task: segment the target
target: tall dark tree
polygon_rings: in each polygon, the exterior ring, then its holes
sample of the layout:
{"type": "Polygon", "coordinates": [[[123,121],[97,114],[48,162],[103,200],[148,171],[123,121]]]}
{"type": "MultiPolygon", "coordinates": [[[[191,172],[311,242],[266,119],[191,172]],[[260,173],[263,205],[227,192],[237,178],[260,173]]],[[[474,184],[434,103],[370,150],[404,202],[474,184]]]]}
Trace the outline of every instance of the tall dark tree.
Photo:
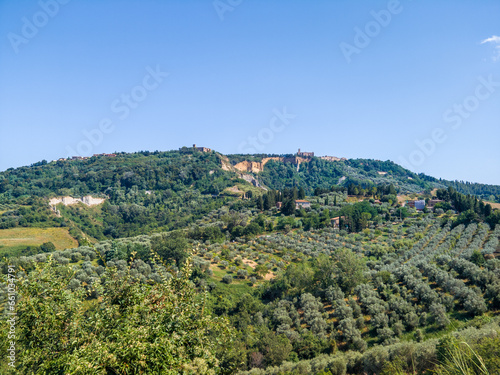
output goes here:
{"type": "Polygon", "coordinates": [[[298,195],[298,199],[305,199],[305,191],[303,187],[302,186],[299,188],[298,195]]]}
{"type": "Polygon", "coordinates": [[[264,208],[264,201],[262,197],[262,195],[260,195],[257,199],[257,207],[259,210],[263,210],[264,208]]]}
{"type": "Polygon", "coordinates": [[[268,210],[275,206],[275,202],[274,195],[272,191],[271,191],[264,195],[263,204],[263,206],[265,210],[268,210]]]}
{"type": "Polygon", "coordinates": [[[282,208],[282,213],[285,215],[291,215],[295,213],[296,207],[295,199],[291,198],[286,198],[283,203],[282,208]]]}

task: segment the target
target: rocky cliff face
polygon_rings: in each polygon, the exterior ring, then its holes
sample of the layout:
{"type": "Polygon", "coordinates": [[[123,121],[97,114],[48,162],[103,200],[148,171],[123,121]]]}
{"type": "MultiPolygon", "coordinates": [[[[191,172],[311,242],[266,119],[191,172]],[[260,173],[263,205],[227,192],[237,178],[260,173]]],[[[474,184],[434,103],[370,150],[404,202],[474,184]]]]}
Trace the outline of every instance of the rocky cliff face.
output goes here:
{"type": "Polygon", "coordinates": [[[268,158],[263,158],[261,162],[242,161],[234,166],[234,168],[238,170],[238,171],[245,172],[257,173],[262,172],[265,165],[269,160],[274,160],[283,161],[283,158],[279,157],[270,157],[268,158]]]}
{"type": "Polygon", "coordinates": [[[60,203],[62,203],[67,206],[67,205],[71,205],[79,203],[82,203],[88,206],[93,206],[98,205],[104,202],[106,200],[102,198],[95,198],[91,196],[86,196],[79,198],[75,198],[67,196],[63,197],[59,197],[50,199],[49,204],[49,205],[54,206],[60,203]]]}
{"type": "Polygon", "coordinates": [[[256,187],[262,188],[264,190],[268,190],[266,187],[262,186],[258,180],[254,177],[251,175],[244,173],[242,173],[238,176],[241,178],[250,183],[256,187]]]}
{"type": "Polygon", "coordinates": [[[310,158],[299,157],[294,155],[293,157],[273,157],[263,158],[261,162],[243,161],[233,166],[235,169],[242,172],[258,173],[263,171],[265,164],[271,160],[281,161],[282,162],[295,164],[297,165],[304,162],[309,162],[310,158]]]}
{"type": "Polygon", "coordinates": [[[256,174],[263,172],[265,164],[272,160],[278,161],[286,163],[290,163],[297,165],[297,169],[301,163],[310,161],[312,159],[308,157],[290,156],[292,157],[271,157],[263,158],[261,162],[249,161],[243,161],[238,163],[233,166],[227,156],[220,155],[221,166],[223,170],[236,172],[239,178],[243,179],[257,187],[267,190],[267,188],[258,181],[257,177],[251,174],[256,174]]]}

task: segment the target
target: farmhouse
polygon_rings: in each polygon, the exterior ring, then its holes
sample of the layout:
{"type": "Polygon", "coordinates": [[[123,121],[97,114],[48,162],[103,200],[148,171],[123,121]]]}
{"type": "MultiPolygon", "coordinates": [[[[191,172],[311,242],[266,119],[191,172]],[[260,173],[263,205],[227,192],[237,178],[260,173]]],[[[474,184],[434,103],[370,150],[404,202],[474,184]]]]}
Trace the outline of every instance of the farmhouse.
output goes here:
{"type": "Polygon", "coordinates": [[[330,219],[331,221],[332,226],[335,228],[340,228],[340,220],[345,220],[345,216],[341,216],[339,217],[335,217],[330,219]]]}
{"type": "Polygon", "coordinates": [[[407,202],[407,206],[419,210],[419,211],[424,210],[425,206],[426,205],[425,200],[411,200],[407,202]]]}
{"type": "Polygon", "coordinates": [[[335,218],[331,218],[331,224],[336,228],[338,228],[340,224],[340,217],[333,217],[335,218]]]}
{"type": "Polygon", "coordinates": [[[311,207],[311,203],[309,201],[305,200],[295,200],[296,205],[296,209],[305,208],[309,208],[311,207]]]}

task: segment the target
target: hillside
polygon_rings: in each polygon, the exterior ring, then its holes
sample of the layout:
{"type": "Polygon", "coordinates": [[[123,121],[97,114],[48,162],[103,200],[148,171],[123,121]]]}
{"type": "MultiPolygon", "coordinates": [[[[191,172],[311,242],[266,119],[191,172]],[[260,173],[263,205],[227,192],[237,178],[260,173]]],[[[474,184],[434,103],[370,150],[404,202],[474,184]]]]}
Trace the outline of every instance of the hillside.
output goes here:
{"type": "MultiPolygon", "coordinates": [[[[184,148],[178,151],[127,154],[43,163],[0,173],[0,254],[5,257],[0,264],[4,276],[14,271],[19,279],[17,336],[18,373],[44,373],[45,369],[62,373],[105,374],[109,373],[286,374],[426,374],[433,370],[442,375],[457,355],[466,355],[467,366],[474,366],[474,358],[480,358],[491,374],[497,373],[500,342],[500,212],[475,196],[462,194],[454,186],[492,192],[497,188],[448,182],[412,173],[391,162],[269,155],[227,155],[184,148]],[[404,202],[420,198],[426,202],[425,210],[417,210],[404,202]]],[[[4,318],[0,332],[1,349],[6,351],[8,329],[4,318]]],[[[5,287],[0,294],[0,305],[9,308],[5,287]]]]}
{"type": "MultiPolygon", "coordinates": [[[[490,340],[490,345],[497,345],[498,339],[490,332],[500,332],[498,313],[500,305],[500,265],[494,254],[499,251],[500,225],[494,229],[484,223],[457,224],[457,215],[412,212],[402,221],[395,212],[388,222],[377,221],[377,212],[391,211],[390,204],[371,204],[373,217],[362,231],[350,233],[320,222],[318,229],[304,230],[306,217],[283,217],[273,210],[246,209],[235,211],[222,206],[196,222],[185,236],[178,232],[102,241],[94,245],[12,259],[9,263],[23,269],[37,281],[36,264],[43,264],[53,257],[56,269],[64,269],[65,265],[78,267],[66,281],[72,293],[86,291],[92,299],[95,283],[108,277],[104,270],[116,268],[123,276],[128,272],[143,283],[161,283],[162,269],[151,262],[151,251],[160,254],[173,268],[168,269],[171,275],[177,275],[175,265],[191,256],[193,268],[190,278],[199,293],[207,290],[206,311],[213,317],[226,318],[233,333],[230,347],[219,344],[214,349],[226,374],[250,370],[249,374],[272,374],[271,366],[281,366],[282,371],[298,371],[305,374],[317,374],[340,367],[342,373],[380,373],[393,364],[402,370],[420,373],[434,367],[439,355],[439,346],[451,337],[467,340],[487,361],[488,366],[494,365],[496,352],[481,346],[483,337],[490,340]],[[222,232],[239,226],[253,230],[242,232],[242,236],[227,240],[222,232]],[[413,356],[420,359],[412,365],[413,356]]],[[[345,194],[336,192],[308,198],[317,205],[309,215],[324,215],[326,210],[351,207],[345,194]]],[[[85,358],[83,353],[60,348],[76,361],[85,358]]],[[[113,354],[112,342],[101,341],[113,354]]],[[[108,302],[101,302],[104,309],[108,302]]]]}
{"type": "MultiPolygon", "coordinates": [[[[125,153],[96,156],[81,160],[60,160],[49,163],[42,161],[31,166],[8,170],[0,174],[0,206],[10,209],[0,211],[0,228],[30,227],[53,228],[68,227],[72,236],[82,244],[99,240],[184,228],[209,212],[225,205],[252,206],[251,202],[238,200],[248,192],[253,196],[261,195],[269,189],[274,190],[296,187],[311,195],[318,189],[329,189],[333,186],[348,187],[354,185],[367,190],[386,185],[393,185],[397,194],[401,195],[430,193],[433,189],[451,186],[460,192],[478,191],[480,197],[487,196],[491,202],[497,201],[499,187],[493,186],[468,184],[439,180],[423,175],[417,175],[389,161],[384,162],[375,160],[305,157],[294,155],[223,155],[213,151],[205,152],[189,148],[182,148],[178,151],[125,153]],[[95,200],[95,205],[59,204],[57,200],[86,197],[95,200]]],[[[12,250],[4,246],[3,250],[12,250]]]]}
{"type": "Polygon", "coordinates": [[[0,174],[0,202],[16,208],[3,213],[0,219],[0,228],[7,228],[19,226],[69,226],[93,239],[114,238],[182,227],[212,210],[222,206],[233,198],[220,195],[224,190],[238,182],[247,183],[237,178],[236,174],[222,170],[219,158],[215,153],[144,152],[135,154],[119,154],[115,157],[94,157],[84,160],[67,160],[9,170],[0,174]],[[48,207],[49,199],[64,196],[80,198],[87,195],[105,199],[103,204],[93,207],[82,205],[65,206],[52,200],[62,217],[56,217],[48,207]],[[213,195],[222,196],[214,200],[213,195]]]}

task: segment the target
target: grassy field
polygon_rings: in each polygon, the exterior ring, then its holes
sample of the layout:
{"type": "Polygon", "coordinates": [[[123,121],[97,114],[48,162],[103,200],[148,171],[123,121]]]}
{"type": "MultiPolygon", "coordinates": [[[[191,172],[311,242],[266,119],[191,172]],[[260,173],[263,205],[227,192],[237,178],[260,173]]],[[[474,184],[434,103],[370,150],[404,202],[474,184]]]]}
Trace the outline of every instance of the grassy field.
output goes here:
{"type": "Polygon", "coordinates": [[[67,248],[73,248],[78,246],[78,242],[74,238],[69,235],[67,228],[12,228],[10,229],[4,229],[0,230],[0,256],[8,255],[12,255],[28,246],[38,246],[46,242],[52,242],[58,251],[67,248]]]}
{"type": "Polygon", "coordinates": [[[492,207],[493,208],[500,209],[500,203],[494,203],[486,201],[485,202],[485,203],[489,203],[492,207]]]}

